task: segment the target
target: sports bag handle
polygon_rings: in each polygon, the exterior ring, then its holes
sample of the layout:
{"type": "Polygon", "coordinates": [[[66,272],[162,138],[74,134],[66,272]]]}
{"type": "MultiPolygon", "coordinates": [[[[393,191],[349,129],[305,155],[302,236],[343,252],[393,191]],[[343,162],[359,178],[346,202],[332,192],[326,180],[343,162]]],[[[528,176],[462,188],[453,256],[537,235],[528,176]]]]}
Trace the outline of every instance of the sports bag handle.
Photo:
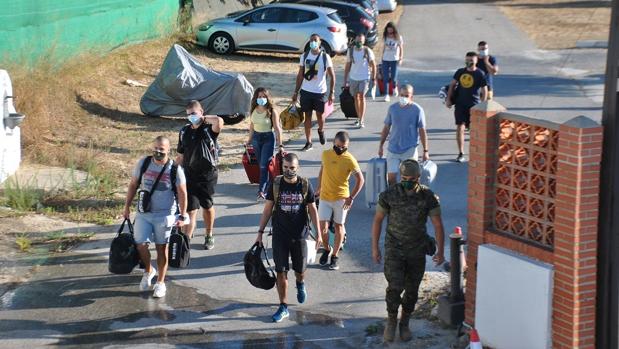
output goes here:
{"type": "Polygon", "coordinates": [[[133,235],[134,235],[134,231],[132,222],[127,218],[125,218],[121,224],[118,230],[117,235],[118,237],[124,231],[125,223],[127,223],[129,230],[130,234],[133,235]]]}

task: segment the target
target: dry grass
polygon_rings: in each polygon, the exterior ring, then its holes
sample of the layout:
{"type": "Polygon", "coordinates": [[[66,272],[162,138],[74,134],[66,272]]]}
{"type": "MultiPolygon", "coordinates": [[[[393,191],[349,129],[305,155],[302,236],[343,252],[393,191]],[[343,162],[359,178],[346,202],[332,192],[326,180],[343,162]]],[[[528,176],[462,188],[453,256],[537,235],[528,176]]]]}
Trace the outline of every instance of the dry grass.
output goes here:
{"type": "MultiPolygon", "coordinates": [[[[181,118],[170,117],[152,118],[143,116],[139,108],[139,101],[146,88],[129,86],[124,83],[128,78],[148,85],[154,80],[169,49],[175,43],[180,43],[205,65],[219,71],[242,72],[255,87],[262,86],[270,88],[279,106],[285,107],[293,89],[298,58],[296,54],[237,53],[224,57],[212,53],[194,45],[187,37],[173,36],[162,39],[119,48],[105,55],[86,54],[57,68],[43,61],[31,69],[16,66],[8,68],[13,80],[16,108],[27,115],[22,128],[24,154],[28,162],[59,166],[66,166],[91,172],[109,173],[117,179],[123,190],[131,169],[138,157],[148,152],[152,140],[161,133],[176,141],[178,129],[186,122],[181,118]]],[[[226,126],[220,138],[223,153],[222,166],[240,162],[240,146],[247,138],[247,121],[233,126],[226,126]]],[[[381,29],[390,20],[397,21],[403,10],[400,6],[394,13],[380,15],[379,25],[381,29]]],[[[337,69],[343,69],[345,57],[337,57],[334,62],[337,69]]],[[[286,133],[285,139],[295,136],[295,133],[286,133]]],[[[375,52],[380,52],[380,47],[376,47],[375,52]]]]}
{"type": "Polygon", "coordinates": [[[507,0],[497,2],[500,8],[511,20],[531,37],[541,49],[562,49],[575,47],[577,42],[583,40],[608,40],[610,17],[610,1],[594,0],[575,1],[571,0],[507,0]]]}

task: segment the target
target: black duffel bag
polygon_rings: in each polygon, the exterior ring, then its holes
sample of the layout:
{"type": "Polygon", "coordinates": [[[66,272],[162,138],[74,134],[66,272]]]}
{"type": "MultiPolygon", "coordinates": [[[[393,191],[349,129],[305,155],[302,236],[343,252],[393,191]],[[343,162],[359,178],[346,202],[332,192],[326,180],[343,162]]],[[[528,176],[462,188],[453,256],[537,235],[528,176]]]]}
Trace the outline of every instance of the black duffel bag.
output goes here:
{"type": "Polygon", "coordinates": [[[176,268],[184,268],[190,265],[190,245],[189,238],[183,233],[179,227],[173,227],[169,241],[168,250],[168,256],[169,266],[176,268]]]}
{"type": "Polygon", "coordinates": [[[266,255],[266,251],[261,243],[256,242],[244,256],[244,268],[247,279],[255,287],[267,290],[272,289],[275,285],[276,281],[276,277],[273,271],[266,255]],[[262,258],[263,253],[269,268],[267,269],[264,264],[262,258]]]}
{"type": "Polygon", "coordinates": [[[108,269],[110,273],[119,274],[130,274],[139,261],[139,256],[133,233],[133,225],[129,219],[125,219],[120,226],[116,237],[112,240],[109,253],[108,269]],[[128,226],[129,232],[124,232],[124,229],[126,222],[128,226]]]}

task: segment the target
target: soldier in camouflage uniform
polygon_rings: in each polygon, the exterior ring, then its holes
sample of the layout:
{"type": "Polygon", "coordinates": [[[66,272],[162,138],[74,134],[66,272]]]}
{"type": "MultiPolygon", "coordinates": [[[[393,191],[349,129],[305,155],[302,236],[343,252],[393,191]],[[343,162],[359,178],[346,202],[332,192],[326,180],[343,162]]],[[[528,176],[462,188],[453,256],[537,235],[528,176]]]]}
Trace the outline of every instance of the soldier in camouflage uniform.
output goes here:
{"type": "Polygon", "coordinates": [[[409,320],[418,298],[418,290],[425,271],[427,245],[431,241],[426,231],[427,218],[430,217],[436,231],[436,252],[433,257],[434,262],[438,265],[444,262],[444,231],[440,213],[440,206],[438,198],[428,187],[419,184],[420,170],[418,162],[408,158],[402,162],[400,166],[401,182],[390,186],[386,191],[380,194],[373,225],[372,236],[372,255],[375,262],[380,263],[382,257],[379,246],[382,223],[385,217],[388,216],[385,241],[385,250],[384,273],[388,283],[386,291],[386,298],[388,319],[384,334],[385,341],[390,342],[394,340],[396,330],[398,310],[402,304],[402,311],[399,326],[401,340],[408,341],[412,339],[412,334],[409,328],[409,320]]]}

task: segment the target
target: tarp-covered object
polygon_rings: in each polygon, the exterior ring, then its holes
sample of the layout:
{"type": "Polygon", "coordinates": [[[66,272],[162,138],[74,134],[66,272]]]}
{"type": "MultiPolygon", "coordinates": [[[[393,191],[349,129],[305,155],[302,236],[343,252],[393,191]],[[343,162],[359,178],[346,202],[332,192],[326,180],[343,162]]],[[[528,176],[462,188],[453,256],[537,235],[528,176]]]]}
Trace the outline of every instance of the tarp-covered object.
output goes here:
{"type": "Polygon", "coordinates": [[[242,74],[231,74],[218,72],[204,66],[181,46],[176,44],[168,52],[158,75],[142,97],[140,103],[141,112],[148,116],[176,115],[184,113],[187,104],[191,99],[200,101],[206,114],[215,115],[247,114],[250,108],[250,103],[253,92],[253,87],[242,74]]]}

